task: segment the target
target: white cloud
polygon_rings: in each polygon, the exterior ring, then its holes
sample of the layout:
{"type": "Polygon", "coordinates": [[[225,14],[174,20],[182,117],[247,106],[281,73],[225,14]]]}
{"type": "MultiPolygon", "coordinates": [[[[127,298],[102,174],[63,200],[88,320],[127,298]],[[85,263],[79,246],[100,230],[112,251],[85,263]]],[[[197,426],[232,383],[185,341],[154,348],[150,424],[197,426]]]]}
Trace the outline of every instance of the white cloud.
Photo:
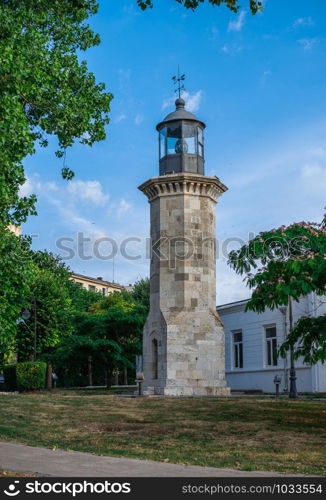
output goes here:
{"type": "MultiPolygon", "coordinates": [[[[200,90],[192,94],[187,91],[183,91],[181,95],[183,99],[184,99],[186,103],[185,107],[187,111],[194,112],[198,110],[199,109],[202,97],[202,90],[200,90]]],[[[175,99],[175,97],[170,97],[172,98],[165,99],[162,104],[162,110],[169,107],[173,106],[175,99]]]]}
{"type": "Polygon", "coordinates": [[[135,118],[134,121],[134,122],[137,126],[141,124],[144,120],[144,118],[142,114],[138,113],[135,118]]]}
{"type": "Polygon", "coordinates": [[[131,76],[131,69],[126,69],[120,68],[118,71],[120,78],[127,80],[129,80],[131,76]]]}
{"type": "Polygon", "coordinates": [[[165,99],[162,104],[161,109],[163,110],[170,107],[174,104],[175,98],[176,97],[171,97],[166,99],[165,99]]]}
{"type": "Polygon", "coordinates": [[[109,197],[109,196],[103,193],[102,187],[99,181],[87,181],[78,180],[74,181],[70,181],[67,186],[68,193],[80,199],[85,200],[94,204],[94,205],[101,206],[105,205],[109,197]]]}
{"type": "Polygon", "coordinates": [[[218,37],[219,31],[215,25],[212,25],[210,29],[211,35],[211,39],[214,41],[218,37]]]}
{"type": "Polygon", "coordinates": [[[33,193],[37,193],[39,191],[47,192],[50,191],[55,191],[59,190],[57,185],[54,181],[42,183],[36,176],[32,178],[28,177],[27,177],[25,182],[21,187],[19,190],[19,196],[22,197],[28,196],[33,193]]]}
{"type": "Polygon", "coordinates": [[[313,48],[316,43],[317,40],[314,38],[302,38],[304,39],[299,39],[298,42],[302,47],[305,52],[308,51],[309,51],[313,48]]]}
{"type": "Polygon", "coordinates": [[[260,83],[263,84],[267,83],[267,82],[271,76],[272,75],[272,71],[270,70],[265,70],[262,75],[261,80],[260,78],[260,83]]]}
{"type": "Polygon", "coordinates": [[[33,186],[31,180],[28,178],[27,178],[24,184],[20,187],[19,194],[20,197],[24,197],[28,196],[32,193],[33,189],[33,186]]]}
{"type": "Polygon", "coordinates": [[[245,15],[246,17],[246,11],[241,11],[239,15],[236,20],[237,21],[230,21],[228,25],[228,31],[241,31],[244,25],[245,15]]]}
{"type": "Polygon", "coordinates": [[[325,191],[326,181],[326,167],[317,163],[313,164],[307,164],[302,167],[301,172],[301,177],[302,181],[305,191],[308,190],[317,193],[325,191]]]}
{"type": "Polygon", "coordinates": [[[114,121],[115,123],[119,123],[125,120],[126,119],[126,115],[123,113],[121,113],[121,115],[120,113],[114,121]]]}
{"type": "Polygon", "coordinates": [[[132,207],[132,204],[128,202],[123,198],[119,201],[118,210],[118,214],[120,215],[122,214],[130,211],[132,207]]]}
{"type": "Polygon", "coordinates": [[[326,148],[322,146],[317,146],[309,150],[309,152],[311,155],[319,157],[324,158],[326,157],[326,148]]]}
{"type": "Polygon", "coordinates": [[[187,91],[182,94],[183,99],[186,101],[186,109],[191,112],[194,112],[198,110],[200,106],[200,104],[202,97],[202,90],[200,90],[192,94],[188,93],[187,91]]]}
{"type": "Polygon", "coordinates": [[[248,288],[243,281],[243,277],[236,274],[234,270],[229,267],[225,259],[217,259],[217,284],[216,289],[217,295],[216,297],[217,305],[220,305],[236,301],[245,299],[250,298],[251,292],[248,288]]]}
{"type": "Polygon", "coordinates": [[[221,48],[221,50],[222,52],[231,54],[236,53],[242,51],[244,47],[240,45],[236,45],[224,44],[221,48]]]}
{"type": "Polygon", "coordinates": [[[309,26],[313,26],[314,24],[314,23],[313,19],[309,16],[310,17],[304,17],[296,19],[293,24],[293,27],[309,26]]]}

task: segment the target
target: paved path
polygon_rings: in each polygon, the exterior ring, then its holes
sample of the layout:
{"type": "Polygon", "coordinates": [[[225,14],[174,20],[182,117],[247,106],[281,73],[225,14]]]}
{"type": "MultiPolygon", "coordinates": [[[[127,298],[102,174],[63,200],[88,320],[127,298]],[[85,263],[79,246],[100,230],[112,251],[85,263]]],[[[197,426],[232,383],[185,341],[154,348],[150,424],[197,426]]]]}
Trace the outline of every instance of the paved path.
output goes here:
{"type": "Polygon", "coordinates": [[[33,447],[11,442],[0,442],[0,469],[50,476],[73,477],[269,477],[282,476],[275,472],[250,472],[227,469],[221,469],[210,467],[190,466],[135,459],[100,456],[78,452],[69,452],[61,450],[52,450],[47,448],[33,447]]]}

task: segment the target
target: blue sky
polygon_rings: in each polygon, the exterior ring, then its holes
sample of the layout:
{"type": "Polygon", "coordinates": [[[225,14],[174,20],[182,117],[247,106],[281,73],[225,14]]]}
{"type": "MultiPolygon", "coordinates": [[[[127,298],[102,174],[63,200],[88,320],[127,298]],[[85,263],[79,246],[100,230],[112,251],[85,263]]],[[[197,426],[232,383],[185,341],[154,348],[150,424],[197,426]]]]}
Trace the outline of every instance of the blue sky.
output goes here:
{"type": "MultiPolygon", "coordinates": [[[[68,252],[58,250],[58,239],[65,237],[72,239],[66,245],[76,250],[78,232],[89,238],[84,259],[75,251],[75,256],[66,262],[76,272],[112,280],[112,259],[93,257],[94,242],[104,236],[117,242],[119,251],[115,258],[115,281],[125,285],[149,274],[149,260],[145,257],[146,238],[149,233],[149,205],[137,186],[149,178],[158,174],[158,146],[155,126],[173,107],[173,87],[171,77],[176,73],[178,63],[186,76],[186,106],[207,124],[205,138],[206,174],[218,176],[229,188],[217,204],[217,231],[220,253],[217,264],[217,302],[222,303],[246,298],[250,294],[239,277],[226,264],[225,248],[233,248],[227,241],[237,238],[245,242],[251,234],[300,220],[320,220],[325,206],[326,178],[326,6],[325,0],[267,0],[264,13],[253,16],[248,12],[248,0],[242,0],[243,9],[237,16],[225,8],[202,5],[194,14],[171,0],[154,0],[155,8],[141,13],[134,0],[100,0],[100,11],[91,21],[92,28],[101,35],[102,44],[82,55],[99,81],[103,81],[115,96],[106,140],[90,148],[78,144],[67,151],[66,164],[77,173],[75,179],[69,183],[59,178],[63,162],[54,156],[55,142],[25,160],[27,181],[21,190],[25,193],[35,192],[38,197],[38,216],[30,218],[23,228],[24,233],[34,235],[34,249],[47,249],[66,256],[68,252]],[[120,254],[121,243],[131,237],[140,239],[128,243],[127,252],[136,259],[127,259],[120,254]]],[[[100,244],[100,252],[103,257],[110,257],[111,244],[100,244]]]]}

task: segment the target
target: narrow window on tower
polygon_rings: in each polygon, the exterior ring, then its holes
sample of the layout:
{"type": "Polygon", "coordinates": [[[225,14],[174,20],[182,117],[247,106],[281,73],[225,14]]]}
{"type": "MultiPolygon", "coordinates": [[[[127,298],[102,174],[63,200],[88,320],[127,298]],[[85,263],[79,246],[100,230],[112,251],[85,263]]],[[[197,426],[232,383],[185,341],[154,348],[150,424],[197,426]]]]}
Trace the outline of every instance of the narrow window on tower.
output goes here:
{"type": "Polygon", "coordinates": [[[233,346],[234,364],[234,368],[243,368],[243,337],[241,329],[240,331],[233,332],[233,346]]]}
{"type": "Polygon", "coordinates": [[[158,377],[158,344],[157,339],[153,339],[152,342],[152,377],[153,379],[157,379],[158,377]]]}
{"type": "Polygon", "coordinates": [[[275,326],[267,326],[269,327],[265,327],[266,349],[266,362],[267,366],[277,366],[278,362],[277,361],[277,331],[275,326]]]}

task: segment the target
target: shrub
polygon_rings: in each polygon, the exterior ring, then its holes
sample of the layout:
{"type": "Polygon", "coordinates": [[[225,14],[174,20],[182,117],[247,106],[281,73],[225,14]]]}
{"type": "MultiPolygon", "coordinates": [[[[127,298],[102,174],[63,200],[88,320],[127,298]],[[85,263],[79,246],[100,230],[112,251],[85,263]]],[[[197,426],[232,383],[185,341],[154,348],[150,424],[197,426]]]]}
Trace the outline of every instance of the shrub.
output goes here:
{"type": "Polygon", "coordinates": [[[46,372],[47,365],[43,362],[23,362],[17,364],[16,372],[17,376],[17,385],[19,390],[34,390],[41,389],[45,387],[46,372]]]}
{"type": "Polygon", "coordinates": [[[17,385],[16,370],[17,364],[11,364],[9,365],[4,365],[3,367],[3,371],[6,390],[11,391],[16,391],[17,389],[17,385]]]}

